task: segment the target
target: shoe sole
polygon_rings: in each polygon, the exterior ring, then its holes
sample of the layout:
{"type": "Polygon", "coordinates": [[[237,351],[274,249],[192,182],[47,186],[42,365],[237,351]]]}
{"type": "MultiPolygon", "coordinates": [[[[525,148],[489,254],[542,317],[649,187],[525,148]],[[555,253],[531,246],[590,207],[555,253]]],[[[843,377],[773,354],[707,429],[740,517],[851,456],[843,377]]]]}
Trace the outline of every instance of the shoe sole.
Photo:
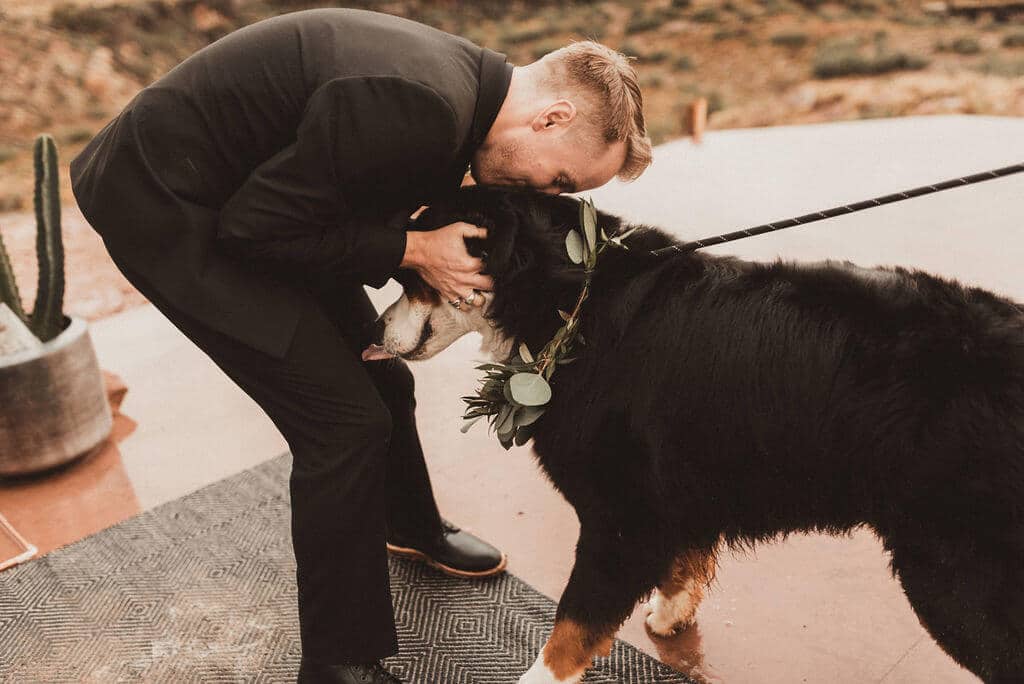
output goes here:
{"type": "Polygon", "coordinates": [[[500,561],[494,568],[481,571],[466,571],[457,569],[436,561],[422,552],[415,549],[397,546],[387,543],[386,545],[389,552],[394,555],[424,562],[428,565],[435,568],[448,575],[464,578],[480,578],[493,576],[499,574],[505,570],[507,563],[507,557],[503,552],[500,561]]]}

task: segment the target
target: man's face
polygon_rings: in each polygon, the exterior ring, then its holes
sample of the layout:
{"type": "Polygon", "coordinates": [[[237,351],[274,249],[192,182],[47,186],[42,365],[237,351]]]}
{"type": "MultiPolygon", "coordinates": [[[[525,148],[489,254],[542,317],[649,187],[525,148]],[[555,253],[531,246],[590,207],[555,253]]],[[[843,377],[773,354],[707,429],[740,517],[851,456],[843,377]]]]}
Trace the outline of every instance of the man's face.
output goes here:
{"type": "Polygon", "coordinates": [[[595,140],[579,133],[570,123],[556,123],[519,129],[478,149],[472,160],[471,173],[475,182],[490,185],[525,186],[548,193],[577,192],[598,187],[612,179],[621,167],[625,157],[626,145],[624,141],[609,144],[595,140]]]}

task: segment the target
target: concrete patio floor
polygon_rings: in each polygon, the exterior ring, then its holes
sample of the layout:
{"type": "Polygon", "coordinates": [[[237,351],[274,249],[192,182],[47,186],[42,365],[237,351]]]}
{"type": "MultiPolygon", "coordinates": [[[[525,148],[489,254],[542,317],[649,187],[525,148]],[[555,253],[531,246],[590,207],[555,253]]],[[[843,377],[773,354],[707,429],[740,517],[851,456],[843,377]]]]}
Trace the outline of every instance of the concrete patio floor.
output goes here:
{"type": "MultiPolygon", "coordinates": [[[[717,583],[700,608],[696,626],[671,639],[651,639],[644,630],[640,608],[618,636],[707,682],[977,682],[940,650],[922,628],[888,569],[880,543],[866,530],[844,539],[799,535],[741,558],[724,553],[717,583]]],[[[703,237],[1024,161],[1024,121],[991,117],[944,116],[711,132],[698,147],[685,139],[656,148],[653,168],[632,185],[613,184],[591,193],[599,209],[667,228],[687,239],[703,237]]],[[[91,324],[101,367],[119,376],[127,387],[112,441],[103,452],[44,480],[0,486],[0,512],[44,552],[280,454],[288,447],[264,413],[152,306],[146,305],[91,324]]],[[[466,337],[437,358],[414,365],[419,429],[442,514],[503,548],[510,555],[509,570],[556,600],[568,576],[578,527],[573,512],[549,486],[525,448],[504,452],[482,424],[461,435],[462,395],[476,387],[479,338],[466,337]]],[[[926,268],[1024,300],[1024,279],[1019,275],[1024,249],[1024,178],[1021,174],[711,249],[754,259],[848,259],[863,266],[891,264],[926,268]]],[[[395,282],[369,293],[380,310],[401,291],[395,282]]]]}

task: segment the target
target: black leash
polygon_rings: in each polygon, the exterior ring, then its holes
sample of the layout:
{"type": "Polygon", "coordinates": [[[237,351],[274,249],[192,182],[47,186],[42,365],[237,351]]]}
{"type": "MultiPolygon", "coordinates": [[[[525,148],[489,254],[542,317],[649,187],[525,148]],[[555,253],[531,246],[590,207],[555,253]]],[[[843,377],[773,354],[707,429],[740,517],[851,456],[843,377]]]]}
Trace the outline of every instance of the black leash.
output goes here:
{"type": "Polygon", "coordinates": [[[1024,162],[1015,165],[913,189],[868,200],[777,222],[765,224],[747,229],[654,250],[650,253],[658,256],[672,252],[686,252],[723,243],[850,213],[873,207],[948,189],[1014,174],[1024,171],[1024,162]]]}

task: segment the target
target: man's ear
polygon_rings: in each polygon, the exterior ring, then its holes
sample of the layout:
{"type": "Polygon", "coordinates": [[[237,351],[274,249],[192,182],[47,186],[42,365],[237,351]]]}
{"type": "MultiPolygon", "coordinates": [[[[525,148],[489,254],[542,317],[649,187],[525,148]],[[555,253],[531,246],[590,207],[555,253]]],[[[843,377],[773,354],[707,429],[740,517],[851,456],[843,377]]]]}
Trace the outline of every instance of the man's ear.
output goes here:
{"type": "Polygon", "coordinates": [[[534,131],[538,131],[556,126],[569,124],[576,116],[576,109],[572,102],[563,98],[552,103],[539,112],[531,124],[534,131]]]}

